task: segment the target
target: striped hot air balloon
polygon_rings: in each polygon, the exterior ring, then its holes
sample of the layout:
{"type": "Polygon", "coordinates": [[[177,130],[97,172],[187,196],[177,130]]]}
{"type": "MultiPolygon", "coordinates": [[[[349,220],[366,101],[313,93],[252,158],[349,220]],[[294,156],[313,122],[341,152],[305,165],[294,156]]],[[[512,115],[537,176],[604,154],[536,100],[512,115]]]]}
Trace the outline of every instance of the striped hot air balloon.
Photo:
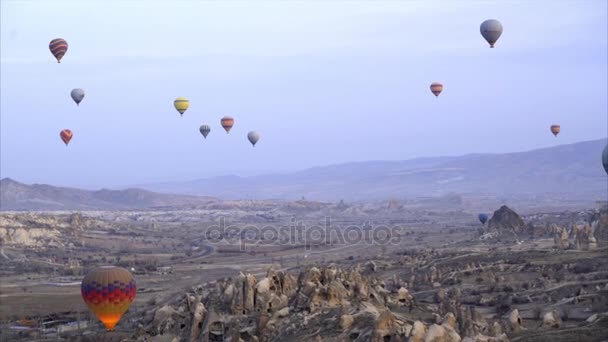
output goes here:
{"type": "Polygon", "coordinates": [[[234,124],[234,120],[232,117],[228,116],[224,116],[221,120],[221,124],[227,133],[230,131],[234,124]]]}
{"type": "Polygon", "coordinates": [[[443,85],[441,83],[437,82],[433,82],[430,86],[431,91],[437,98],[443,89],[443,85]]]}
{"type": "Polygon", "coordinates": [[[73,134],[70,129],[65,129],[60,132],[60,136],[61,140],[65,143],[66,147],[74,135],[73,134]]]}
{"type": "Polygon", "coordinates": [[[123,315],[128,309],[136,296],[136,283],[131,273],[124,268],[112,266],[103,266],[95,269],[84,277],[81,284],[81,294],[84,301],[89,308],[105,326],[107,330],[113,330],[123,315]]]}
{"type": "Polygon", "coordinates": [[[183,116],[183,114],[189,107],[189,100],[183,97],[179,97],[174,100],[174,105],[177,111],[183,116]]]}
{"type": "Polygon", "coordinates": [[[550,129],[552,133],[553,133],[555,137],[556,136],[560,133],[560,129],[561,129],[560,125],[551,125],[550,129]]]}
{"type": "Polygon", "coordinates": [[[49,48],[54,57],[56,58],[58,63],[60,63],[61,59],[63,58],[68,49],[68,42],[61,38],[57,38],[52,40],[49,44],[49,48]]]}
{"type": "Polygon", "coordinates": [[[200,126],[199,130],[200,132],[204,137],[206,140],[206,138],[210,132],[210,130],[211,130],[209,125],[204,124],[200,126]]]}
{"type": "Polygon", "coordinates": [[[495,44],[502,34],[503,30],[502,24],[497,20],[493,19],[489,19],[485,21],[480,25],[480,32],[483,37],[489,44],[490,48],[494,48],[495,44]]]}

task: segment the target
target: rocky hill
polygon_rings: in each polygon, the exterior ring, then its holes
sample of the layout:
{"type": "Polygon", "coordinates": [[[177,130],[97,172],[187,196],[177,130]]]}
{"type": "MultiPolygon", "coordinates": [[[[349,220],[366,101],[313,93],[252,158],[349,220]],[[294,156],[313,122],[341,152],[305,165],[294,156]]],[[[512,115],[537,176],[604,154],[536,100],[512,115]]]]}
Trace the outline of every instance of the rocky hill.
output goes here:
{"type": "Polygon", "coordinates": [[[601,164],[601,154],[607,139],[601,139],[516,153],[496,154],[474,154],[456,157],[423,158],[403,161],[375,161],[351,163],[313,168],[293,173],[247,177],[229,176],[183,182],[151,184],[137,186],[153,191],[216,196],[225,199],[243,199],[243,194],[260,199],[298,199],[303,196],[316,200],[382,200],[393,197],[402,198],[411,198],[423,196],[440,196],[452,193],[511,198],[522,196],[534,197],[537,201],[540,194],[551,194],[547,197],[562,202],[583,198],[592,201],[606,199],[606,185],[607,179],[601,164]]]}
{"type": "Polygon", "coordinates": [[[103,189],[98,191],[92,191],[63,187],[56,187],[48,185],[36,184],[29,185],[21,183],[9,178],[5,178],[0,181],[0,210],[6,211],[11,210],[75,210],[98,209],[139,209],[155,207],[166,207],[199,205],[211,202],[215,198],[207,197],[180,195],[162,194],[140,189],[112,190],[103,189]]]}

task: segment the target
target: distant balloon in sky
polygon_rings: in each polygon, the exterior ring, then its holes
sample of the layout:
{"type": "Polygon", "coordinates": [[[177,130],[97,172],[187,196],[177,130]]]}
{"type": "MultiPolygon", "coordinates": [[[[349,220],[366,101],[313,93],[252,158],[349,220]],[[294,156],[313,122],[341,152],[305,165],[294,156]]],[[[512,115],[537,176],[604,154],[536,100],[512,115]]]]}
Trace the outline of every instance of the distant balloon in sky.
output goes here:
{"type": "Polygon", "coordinates": [[[260,137],[260,134],[256,131],[252,131],[248,133],[247,137],[251,144],[255,147],[255,144],[259,141],[260,137]]]}
{"type": "Polygon", "coordinates": [[[602,163],[605,171],[608,176],[608,144],[607,144],[603,151],[602,156],[602,163]]]}
{"type": "Polygon", "coordinates": [[[431,91],[437,98],[443,89],[443,85],[441,83],[437,82],[433,82],[430,86],[431,91]]]}
{"type": "Polygon", "coordinates": [[[95,269],[84,277],[81,284],[81,294],[84,301],[89,308],[105,326],[107,330],[113,330],[115,326],[130,306],[136,295],[136,283],[131,273],[124,268],[112,266],[103,266],[95,269]]]}
{"type": "Polygon", "coordinates": [[[60,136],[61,140],[65,143],[66,147],[74,135],[73,134],[70,129],[65,129],[60,132],[60,136]]]}
{"type": "Polygon", "coordinates": [[[63,58],[68,49],[68,42],[61,38],[57,38],[52,40],[49,44],[49,48],[54,57],[56,58],[58,63],[60,63],[61,59],[63,58]]]}
{"type": "Polygon", "coordinates": [[[199,129],[200,133],[204,136],[205,140],[207,136],[210,132],[210,126],[208,125],[201,125],[199,129]]]}
{"type": "Polygon", "coordinates": [[[501,35],[503,31],[502,24],[498,20],[492,19],[488,19],[481,24],[480,29],[481,34],[485,40],[489,43],[491,48],[494,48],[494,45],[501,35]]]}
{"type": "Polygon", "coordinates": [[[174,100],[174,105],[177,111],[183,116],[183,114],[189,107],[189,100],[183,97],[179,97],[174,100]]]}
{"type": "Polygon", "coordinates": [[[78,106],[83,99],[85,95],[84,89],[76,88],[71,91],[71,96],[74,101],[78,106]]]}
{"type": "Polygon", "coordinates": [[[561,128],[560,125],[551,125],[550,129],[552,133],[553,133],[555,137],[556,136],[560,133],[561,128]]]}
{"type": "Polygon", "coordinates": [[[485,223],[486,223],[488,219],[488,215],[483,213],[480,213],[478,216],[479,221],[483,224],[481,225],[485,225],[485,223]]]}
{"type": "Polygon", "coordinates": [[[234,124],[234,120],[232,117],[228,116],[224,116],[221,120],[221,124],[227,133],[230,131],[234,124]]]}

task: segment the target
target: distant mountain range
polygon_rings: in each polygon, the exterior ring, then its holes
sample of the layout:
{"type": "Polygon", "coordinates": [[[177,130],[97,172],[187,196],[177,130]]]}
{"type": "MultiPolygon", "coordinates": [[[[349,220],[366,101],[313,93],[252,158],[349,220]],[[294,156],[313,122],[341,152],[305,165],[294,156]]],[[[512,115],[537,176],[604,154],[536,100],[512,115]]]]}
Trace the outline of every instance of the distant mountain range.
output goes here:
{"type": "Polygon", "coordinates": [[[162,194],[140,189],[112,190],[103,189],[98,191],[93,191],[71,188],[37,184],[27,185],[5,177],[0,182],[0,210],[70,210],[115,209],[140,209],[158,207],[171,207],[183,205],[198,205],[210,202],[217,199],[208,197],[162,194]]]}
{"type": "Polygon", "coordinates": [[[608,180],[601,163],[601,154],[607,139],[602,139],[523,152],[502,154],[473,154],[456,157],[421,158],[403,161],[375,161],[351,163],[312,168],[293,173],[246,177],[228,176],[189,181],[140,185],[122,190],[106,190],[93,191],[37,184],[27,185],[8,178],[0,180],[0,210],[75,210],[98,209],[139,209],[159,207],[193,206],[202,205],[218,199],[272,199],[297,200],[303,197],[310,200],[331,201],[376,201],[394,198],[401,199],[424,198],[428,200],[437,199],[456,194],[472,200],[476,198],[492,198],[501,202],[511,198],[519,199],[526,198],[530,204],[537,202],[564,204],[569,201],[591,203],[598,200],[608,200],[608,180]]]}
{"type": "Polygon", "coordinates": [[[189,181],[138,185],[142,188],[159,192],[214,196],[224,199],[299,199],[303,196],[312,200],[380,200],[393,197],[406,198],[441,196],[452,193],[509,198],[513,196],[527,196],[559,194],[560,198],[572,196],[592,200],[605,200],[608,196],[608,179],[601,165],[601,154],[607,140],[601,139],[522,152],[501,154],[473,154],[456,157],[421,158],[403,161],[375,161],[351,163],[312,168],[293,173],[246,177],[228,176],[189,181]]]}

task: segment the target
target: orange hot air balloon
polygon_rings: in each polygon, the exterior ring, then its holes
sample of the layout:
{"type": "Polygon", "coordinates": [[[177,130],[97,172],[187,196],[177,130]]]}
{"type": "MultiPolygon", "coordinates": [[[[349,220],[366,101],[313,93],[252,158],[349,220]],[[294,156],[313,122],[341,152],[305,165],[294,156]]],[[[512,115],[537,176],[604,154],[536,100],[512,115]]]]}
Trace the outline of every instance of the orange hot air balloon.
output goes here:
{"type": "Polygon", "coordinates": [[[560,133],[560,125],[551,125],[550,129],[552,133],[553,133],[555,137],[556,136],[560,133]]]}
{"type": "Polygon", "coordinates": [[[65,143],[66,147],[74,135],[73,134],[70,129],[65,129],[60,132],[60,136],[61,140],[65,143]]]}
{"type": "Polygon", "coordinates": [[[68,42],[61,38],[57,38],[52,40],[49,44],[49,48],[54,57],[56,58],[58,63],[60,63],[61,59],[63,58],[68,49],[68,42]]]}
{"type": "Polygon", "coordinates": [[[234,120],[233,118],[229,116],[226,116],[221,119],[221,124],[222,126],[226,131],[228,134],[234,124],[234,120]]]}
{"type": "Polygon", "coordinates": [[[437,82],[433,82],[430,86],[431,91],[437,98],[443,89],[443,85],[441,83],[437,82]]]}
{"type": "Polygon", "coordinates": [[[131,273],[124,268],[112,266],[103,266],[95,269],[84,277],[81,286],[81,294],[84,301],[89,308],[105,326],[107,330],[113,330],[115,326],[130,306],[136,295],[136,283],[131,273]]]}

